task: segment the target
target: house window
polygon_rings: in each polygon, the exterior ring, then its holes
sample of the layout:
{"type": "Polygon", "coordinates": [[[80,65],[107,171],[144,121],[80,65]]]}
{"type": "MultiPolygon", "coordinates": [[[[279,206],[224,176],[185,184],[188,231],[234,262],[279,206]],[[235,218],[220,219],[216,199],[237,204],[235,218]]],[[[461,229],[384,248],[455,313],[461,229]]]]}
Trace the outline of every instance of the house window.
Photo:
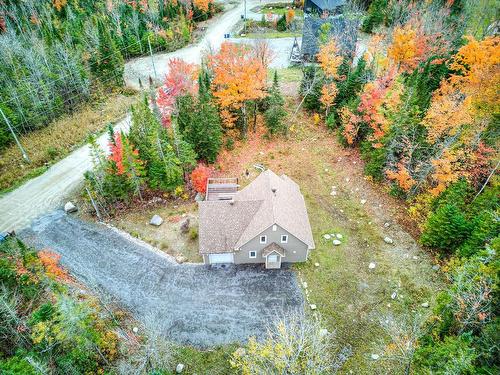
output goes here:
{"type": "Polygon", "coordinates": [[[288,235],[282,235],[281,238],[281,243],[287,243],[288,241],[288,235]]]}
{"type": "Polygon", "coordinates": [[[260,243],[263,244],[267,243],[267,236],[263,235],[264,236],[260,236],[260,243]]]}
{"type": "Polygon", "coordinates": [[[257,255],[256,251],[250,251],[249,254],[249,258],[256,258],[257,255]]]}

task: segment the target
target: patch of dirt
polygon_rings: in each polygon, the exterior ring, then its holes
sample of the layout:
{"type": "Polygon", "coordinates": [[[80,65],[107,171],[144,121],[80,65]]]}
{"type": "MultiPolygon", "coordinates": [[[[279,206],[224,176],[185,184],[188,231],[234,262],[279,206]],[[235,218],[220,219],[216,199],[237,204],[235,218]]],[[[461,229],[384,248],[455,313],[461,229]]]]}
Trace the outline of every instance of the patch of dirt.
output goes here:
{"type": "Polygon", "coordinates": [[[421,307],[422,302],[430,302],[431,308],[436,294],[443,286],[442,276],[432,268],[434,263],[430,255],[422,250],[411,234],[417,235],[416,225],[408,219],[404,202],[388,195],[387,189],[370,181],[363,173],[364,164],[356,150],[343,148],[336,140],[336,135],[326,130],[324,124],[315,124],[313,117],[303,111],[293,114],[298,103],[294,98],[288,98],[289,128],[288,140],[278,137],[267,141],[262,135],[266,132],[261,125],[255,133],[250,133],[246,142],[237,142],[234,152],[224,152],[218,163],[220,176],[239,176],[244,186],[260,173],[253,164],[261,164],[279,174],[286,173],[299,184],[305,198],[317,248],[312,251],[308,263],[295,265],[299,275],[309,286],[307,297],[310,303],[317,305],[319,311],[328,324],[328,328],[336,331],[338,340],[342,345],[351,346],[354,351],[346,366],[355,373],[398,373],[399,364],[388,361],[373,362],[370,358],[372,353],[382,356],[387,333],[379,322],[390,315],[398,319],[406,319],[418,313],[426,314],[429,310],[421,307]],[[325,240],[323,234],[342,234],[342,245],[334,246],[331,239],[325,240]],[[389,237],[393,243],[385,243],[384,237],[389,237]],[[250,175],[248,179],[244,176],[247,169],[250,175]]]}

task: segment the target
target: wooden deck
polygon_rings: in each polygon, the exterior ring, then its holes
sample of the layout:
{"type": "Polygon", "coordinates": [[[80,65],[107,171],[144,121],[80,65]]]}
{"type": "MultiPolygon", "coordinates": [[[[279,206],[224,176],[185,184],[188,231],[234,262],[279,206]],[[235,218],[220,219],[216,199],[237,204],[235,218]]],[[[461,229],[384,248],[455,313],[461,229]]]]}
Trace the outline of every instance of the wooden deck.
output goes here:
{"type": "Polygon", "coordinates": [[[208,201],[223,200],[231,200],[237,192],[239,187],[238,182],[238,178],[209,178],[207,182],[206,197],[205,199],[208,201]]]}

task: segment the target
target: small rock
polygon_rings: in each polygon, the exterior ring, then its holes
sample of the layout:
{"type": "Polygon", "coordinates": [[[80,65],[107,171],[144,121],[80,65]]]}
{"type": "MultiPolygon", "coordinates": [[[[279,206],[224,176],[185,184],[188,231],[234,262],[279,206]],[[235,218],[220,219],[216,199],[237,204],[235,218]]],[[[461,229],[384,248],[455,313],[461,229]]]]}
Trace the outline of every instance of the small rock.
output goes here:
{"type": "Polygon", "coordinates": [[[393,244],[394,242],[392,238],[388,237],[384,237],[384,242],[388,244],[393,244]]]}
{"type": "Polygon", "coordinates": [[[70,201],[69,201],[65,204],[64,209],[64,211],[67,213],[72,213],[77,211],[78,210],[76,206],[70,201]]]}
{"type": "Polygon", "coordinates": [[[412,259],[414,260],[418,260],[418,256],[413,256],[412,259]]]}
{"type": "Polygon", "coordinates": [[[317,306],[315,304],[311,304],[309,305],[311,310],[316,310],[317,306]]]}
{"type": "Polygon", "coordinates": [[[319,335],[320,337],[324,337],[324,336],[328,335],[328,330],[324,328],[322,328],[321,330],[320,328],[319,335]]]}
{"type": "Polygon", "coordinates": [[[320,265],[320,264],[316,262],[317,263],[314,263],[315,268],[316,267],[319,267],[320,265]]]}
{"type": "Polygon", "coordinates": [[[181,264],[187,261],[187,258],[181,254],[178,254],[175,258],[177,262],[177,263],[181,264]]]}
{"type": "Polygon", "coordinates": [[[438,265],[433,265],[432,268],[434,271],[438,271],[440,268],[440,266],[438,265]]]}
{"type": "Polygon", "coordinates": [[[132,331],[135,333],[139,332],[138,331],[138,327],[133,327],[132,331]]]}
{"type": "Polygon", "coordinates": [[[353,164],[356,164],[356,161],[353,161],[353,164]]]}
{"type": "Polygon", "coordinates": [[[341,234],[336,234],[336,238],[338,239],[342,239],[343,237],[343,235],[341,234]]]}
{"type": "Polygon", "coordinates": [[[360,203],[363,205],[368,201],[365,199],[361,199],[360,203]]]}
{"type": "Polygon", "coordinates": [[[159,226],[163,223],[163,219],[158,215],[155,214],[151,219],[150,222],[150,224],[155,226],[159,226]]]}
{"type": "Polygon", "coordinates": [[[377,354],[371,354],[371,358],[374,360],[378,360],[379,359],[379,355],[377,354]]]}
{"type": "Polygon", "coordinates": [[[341,244],[341,241],[340,241],[336,239],[334,240],[333,241],[333,245],[337,246],[341,244]]]}
{"type": "Polygon", "coordinates": [[[189,230],[190,223],[190,219],[188,218],[181,224],[180,229],[181,233],[187,233],[189,230]]]}
{"type": "Polygon", "coordinates": [[[422,307],[427,308],[429,307],[429,302],[425,302],[421,304],[422,307]]]}
{"type": "Polygon", "coordinates": [[[348,182],[350,181],[350,178],[345,178],[345,181],[348,182]]]}
{"type": "Polygon", "coordinates": [[[327,168],[324,169],[326,173],[327,172],[330,170],[327,168]]]}
{"type": "Polygon", "coordinates": [[[390,224],[389,222],[385,222],[384,225],[385,228],[387,228],[391,225],[390,224]]]}
{"type": "Polygon", "coordinates": [[[306,290],[308,287],[308,286],[307,282],[304,281],[303,284],[303,286],[306,290]]]}
{"type": "Polygon", "coordinates": [[[391,295],[391,299],[394,299],[392,300],[396,299],[397,296],[397,292],[393,292],[391,295]]]}
{"type": "Polygon", "coordinates": [[[326,234],[322,236],[324,237],[324,239],[328,240],[332,237],[331,236],[330,234],[326,234]]]}
{"type": "Polygon", "coordinates": [[[376,263],[374,262],[370,262],[369,265],[369,269],[374,269],[376,267],[376,263]]]}
{"type": "Polygon", "coordinates": [[[329,194],[332,196],[336,196],[337,194],[338,193],[334,190],[331,190],[333,191],[329,194]]]}
{"type": "Polygon", "coordinates": [[[344,210],[342,209],[339,210],[341,211],[339,212],[344,213],[344,210]]]}
{"type": "Polygon", "coordinates": [[[203,201],[204,199],[203,194],[202,194],[198,192],[195,197],[195,201],[200,202],[198,201],[203,201]]]}
{"type": "Polygon", "coordinates": [[[176,367],[176,373],[182,373],[184,369],[185,365],[181,363],[179,363],[176,367]]]}

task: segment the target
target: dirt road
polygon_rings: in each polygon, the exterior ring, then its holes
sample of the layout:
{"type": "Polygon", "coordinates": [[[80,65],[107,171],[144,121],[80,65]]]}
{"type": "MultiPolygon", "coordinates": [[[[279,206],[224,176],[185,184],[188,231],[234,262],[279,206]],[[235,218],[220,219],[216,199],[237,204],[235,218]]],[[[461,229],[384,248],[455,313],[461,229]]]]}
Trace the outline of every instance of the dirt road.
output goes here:
{"type": "MultiPolygon", "coordinates": [[[[29,181],[20,187],[0,198],[0,231],[17,230],[26,226],[36,217],[60,207],[67,198],[83,180],[83,173],[92,167],[88,144],[72,153],[62,160],[52,166],[43,174],[29,181]]],[[[195,45],[170,53],[158,55],[155,59],[157,74],[159,78],[167,72],[167,63],[169,59],[176,57],[184,59],[190,62],[199,62],[202,50],[208,46],[218,47],[224,39],[224,33],[228,32],[238,22],[243,11],[243,2],[236,7],[221,16],[209,25],[203,38],[195,45]]],[[[126,82],[138,88],[138,80],[141,76],[143,82],[147,82],[149,76],[154,76],[150,57],[144,57],[126,62],[125,73],[126,82]]],[[[128,130],[131,117],[128,117],[116,124],[116,129],[128,130]]],[[[107,150],[107,135],[105,134],[98,139],[98,143],[107,150]]],[[[247,1],[247,7],[255,6],[261,1],[247,1]]]]}
{"type": "Polygon", "coordinates": [[[250,336],[259,336],[265,332],[265,327],[275,318],[290,310],[302,312],[303,306],[303,297],[294,272],[286,269],[266,270],[261,266],[231,266],[213,268],[200,264],[178,264],[162,252],[138,242],[130,240],[106,226],[82,221],[67,215],[60,211],[55,212],[34,221],[31,227],[19,233],[22,239],[37,248],[48,248],[61,254],[61,262],[76,277],[94,290],[100,290],[133,313],[136,318],[179,343],[205,347],[244,341],[250,336]]]}

